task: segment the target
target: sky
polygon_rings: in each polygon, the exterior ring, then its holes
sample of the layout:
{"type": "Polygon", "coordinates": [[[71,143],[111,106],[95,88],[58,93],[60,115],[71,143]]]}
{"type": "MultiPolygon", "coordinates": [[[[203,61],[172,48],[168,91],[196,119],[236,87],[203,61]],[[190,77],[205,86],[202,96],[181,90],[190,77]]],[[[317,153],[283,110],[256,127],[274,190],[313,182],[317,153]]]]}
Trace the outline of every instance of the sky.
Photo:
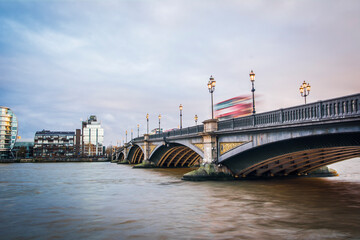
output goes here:
{"type": "Polygon", "coordinates": [[[305,100],[300,96],[299,88],[303,80],[311,84],[311,92],[306,101],[311,102],[360,93],[360,1],[356,0],[253,0],[109,0],[82,0],[78,1],[62,0],[0,0],[0,106],[10,107],[18,117],[20,135],[23,141],[32,141],[36,131],[44,129],[55,131],[75,131],[91,115],[96,115],[101,122],[105,132],[105,145],[116,145],[122,143],[127,129],[129,141],[131,129],[137,134],[137,124],[140,124],[140,135],[146,132],[146,113],[150,115],[150,129],[158,127],[158,114],[162,115],[161,126],[164,130],[179,127],[179,105],[183,104],[183,127],[193,126],[195,113],[199,118],[199,123],[211,118],[210,95],[207,89],[207,83],[211,74],[217,80],[213,101],[218,102],[235,96],[251,94],[250,70],[256,74],[255,83],[256,112],[259,113],[303,104],[305,100]]]}

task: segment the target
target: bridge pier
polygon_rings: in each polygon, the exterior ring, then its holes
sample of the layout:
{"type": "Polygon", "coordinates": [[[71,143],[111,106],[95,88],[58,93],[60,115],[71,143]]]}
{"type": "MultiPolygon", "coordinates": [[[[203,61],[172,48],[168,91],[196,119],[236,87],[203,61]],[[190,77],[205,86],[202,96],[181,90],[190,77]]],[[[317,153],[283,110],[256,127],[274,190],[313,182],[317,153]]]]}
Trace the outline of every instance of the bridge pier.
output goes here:
{"type": "Polygon", "coordinates": [[[111,157],[111,162],[113,163],[117,163],[118,161],[118,154],[117,153],[113,153],[112,151],[111,155],[110,159],[111,157]]]}
{"type": "Polygon", "coordinates": [[[217,164],[218,158],[218,142],[216,133],[215,133],[218,129],[218,119],[210,119],[203,122],[204,124],[204,129],[203,133],[200,133],[203,139],[204,153],[204,157],[200,166],[199,169],[195,170],[184,175],[182,179],[184,180],[193,181],[216,180],[230,180],[234,179],[229,169],[224,166],[217,164]]]}
{"type": "Polygon", "coordinates": [[[117,156],[118,161],[117,164],[129,164],[129,160],[127,159],[129,147],[129,145],[124,145],[123,153],[124,155],[124,159],[122,160],[118,159],[120,155],[120,152],[117,156]]]}
{"type": "Polygon", "coordinates": [[[132,167],[135,168],[153,168],[157,166],[153,163],[154,162],[149,161],[149,159],[151,151],[149,139],[149,134],[144,134],[144,143],[143,147],[144,153],[144,158],[142,162],[143,163],[138,164],[132,167]]]}

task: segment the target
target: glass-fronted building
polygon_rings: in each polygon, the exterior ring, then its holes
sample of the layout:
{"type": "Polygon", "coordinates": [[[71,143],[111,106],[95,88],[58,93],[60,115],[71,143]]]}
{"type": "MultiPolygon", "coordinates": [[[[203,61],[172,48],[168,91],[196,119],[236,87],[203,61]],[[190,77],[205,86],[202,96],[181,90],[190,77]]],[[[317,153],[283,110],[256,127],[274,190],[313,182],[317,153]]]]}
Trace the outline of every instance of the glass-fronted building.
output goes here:
{"type": "Polygon", "coordinates": [[[71,131],[67,132],[63,131],[55,131],[43,130],[41,131],[37,131],[34,138],[34,143],[33,154],[35,158],[44,158],[65,157],[74,157],[74,142],[75,132],[71,131]]]}
{"type": "Polygon", "coordinates": [[[12,150],[15,156],[15,158],[32,158],[33,156],[33,152],[34,142],[23,142],[17,141],[14,146],[12,150]]]}
{"type": "Polygon", "coordinates": [[[2,159],[14,157],[11,154],[11,150],[12,150],[15,144],[17,138],[18,130],[18,124],[17,119],[15,115],[10,108],[0,106],[0,158],[2,159]]]}
{"type": "Polygon", "coordinates": [[[97,121],[97,116],[93,115],[89,117],[87,121],[83,121],[82,124],[82,151],[83,155],[88,156],[97,156],[102,155],[104,154],[103,150],[104,130],[101,126],[101,123],[97,121]]]}

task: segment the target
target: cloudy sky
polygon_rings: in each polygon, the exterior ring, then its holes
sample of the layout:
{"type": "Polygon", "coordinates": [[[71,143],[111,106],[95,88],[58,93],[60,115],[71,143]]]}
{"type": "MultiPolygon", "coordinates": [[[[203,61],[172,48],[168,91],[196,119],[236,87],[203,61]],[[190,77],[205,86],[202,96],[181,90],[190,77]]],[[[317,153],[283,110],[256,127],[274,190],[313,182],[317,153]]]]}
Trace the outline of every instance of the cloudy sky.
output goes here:
{"type": "Polygon", "coordinates": [[[256,74],[256,111],[261,112],[302,104],[303,100],[300,96],[298,89],[303,80],[310,82],[312,89],[307,101],[311,102],[360,92],[360,1],[356,0],[314,0],[266,0],[262,1],[228,0],[100,0],[96,1],[44,0],[0,0],[0,105],[10,107],[18,117],[20,134],[24,140],[32,140],[36,130],[73,130],[81,127],[81,122],[91,114],[97,115],[105,130],[105,145],[116,144],[125,137],[125,130],[134,130],[136,136],[138,123],[142,134],[146,131],[146,113],[150,113],[150,129],[158,126],[158,114],[162,114],[162,128],[169,129],[179,126],[179,104],[183,104],[183,127],[194,125],[194,114],[199,115],[199,122],[211,118],[210,97],[206,84],[212,74],[217,82],[214,98],[216,102],[240,95],[250,94],[251,85],[248,74],[252,68],[256,74]]]}

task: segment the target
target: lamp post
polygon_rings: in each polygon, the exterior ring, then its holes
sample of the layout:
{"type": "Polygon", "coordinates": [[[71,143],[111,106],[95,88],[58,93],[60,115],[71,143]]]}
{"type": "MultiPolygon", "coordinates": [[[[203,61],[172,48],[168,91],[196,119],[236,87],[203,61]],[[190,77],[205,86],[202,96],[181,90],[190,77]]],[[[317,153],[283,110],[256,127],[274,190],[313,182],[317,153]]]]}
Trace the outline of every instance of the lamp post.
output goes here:
{"type": "Polygon", "coordinates": [[[252,69],[249,75],[250,76],[250,80],[252,83],[252,90],[251,88],[252,93],[253,107],[253,112],[251,113],[255,114],[256,110],[255,112],[255,98],[254,94],[255,90],[254,85],[255,77],[255,73],[253,71],[252,69]]]}
{"type": "Polygon", "coordinates": [[[138,134],[138,138],[139,136],[139,124],[137,124],[138,134]]]}
{"type": "Polygon", "coordinates": [[[149,134],[149,116],[148,112],[146,116],[147,122],[147,134],[149,134]]]}
{"type": "Polygon", "coordinates": [[[196,114],[194,118],[195,122],[195,123],[197,127],[198,116],[196,114]]]}
{"type": "Polygon", "coordinates": [[[182,113],[183,107],[181,103],[179,107],[180,113],[180,129],[182,129],[182,113]]]}
{"type": "Polygon", "coordinates": [[[127,129],[126,131],[126,144],[127,142],[127,129]]]}
{"type": "Polygon", "coordinates": [[[133,139],[133,129],[131,129],[131,142],[133,139]]]}
{"type": "Polygon", "coordinates": [[[215,89],[216,82],[211,74],[209,81],[207,85],[208,87],[208,89],[211,94],[211,105],[212,119],[214,119],[213,104],[213,93],[215,89]]]}
{"type": "Polygon", "coordinates": [[[160,113],[158,117],[159,119],[159,135],[161,131],[160,124],[161,117],[160,113]]]}
{"type": "Polygon", "coordinates": [[[306,103],[306,98],[310,93],[310,91],[311,87],[309,83],[307,83],[304,81],[300,87],[299,90],[302,97],[304,97],[305,101],[305,105],[306,103]]]}

